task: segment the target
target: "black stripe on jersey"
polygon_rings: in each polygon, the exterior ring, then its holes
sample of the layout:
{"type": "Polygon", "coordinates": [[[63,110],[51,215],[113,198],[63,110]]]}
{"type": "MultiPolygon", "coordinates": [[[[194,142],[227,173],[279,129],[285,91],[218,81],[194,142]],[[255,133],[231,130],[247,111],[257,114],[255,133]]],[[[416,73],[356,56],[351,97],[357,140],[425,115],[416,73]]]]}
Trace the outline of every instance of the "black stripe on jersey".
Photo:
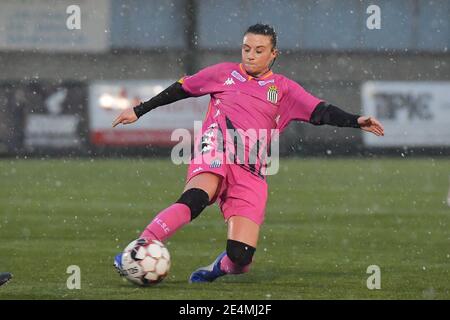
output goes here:
{"type": "MultiPolygon", "coordinates": [[[[260,166],[258,172],[256,169],[256,165],[254,164],[249,164],[248,166],[244,163],[243,162],[245,161],[240,161],[240,163],[237,163],[237,157],[236,153],[237,153],[239,143],[243,148],[244,145],[241,138],[239,134],[235,134],[234,135],[234,142],[233,163],[238,165],[240,166],[247,171],[256,176],[264,180],[265,178],[266,177],[261,174],[262,165],[261,161],[259,157],[259,139],[258,139],[256,144],[257,150],[257,154],[256,154],[258,162],[259,162],[260,166]]],[[[225,117],[226,121],[226,125],[228,130],[233,130],[237,133],[237,129],[234,126],[231,121],[228,117],[225,117]]]]}

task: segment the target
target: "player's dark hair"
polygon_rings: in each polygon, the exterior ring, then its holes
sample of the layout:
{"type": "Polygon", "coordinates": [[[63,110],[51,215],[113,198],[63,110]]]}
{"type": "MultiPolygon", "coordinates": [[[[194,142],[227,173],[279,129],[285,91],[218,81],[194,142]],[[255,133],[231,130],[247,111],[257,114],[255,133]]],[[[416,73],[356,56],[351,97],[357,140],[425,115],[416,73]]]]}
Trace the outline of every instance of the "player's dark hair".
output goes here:
{"type": "Polygon", "coordinates": [[[258,23],[253,25],[252,25],[248,28],[244,34],[244,36],[249,33],[260,35],[265,35],[270,37],[273,48],[274,49],[276,48],[277,44],[277,35],[273,27],[267,24],[258,23]]]}
{"type": "MultiPolygon", "coordinates": [[[[253,25],[252,25],[248,28],[244,34],[244,36],[249,33],[268,36],[270,37],[272,46],[272,50],[275,50],[277,45],[277,35],[273,27],[267,24],[258,23],[253,25]]],[[[270,70],[273,66],[275,62],[276,58],[274,58],[269,67],[270,70]]]]}

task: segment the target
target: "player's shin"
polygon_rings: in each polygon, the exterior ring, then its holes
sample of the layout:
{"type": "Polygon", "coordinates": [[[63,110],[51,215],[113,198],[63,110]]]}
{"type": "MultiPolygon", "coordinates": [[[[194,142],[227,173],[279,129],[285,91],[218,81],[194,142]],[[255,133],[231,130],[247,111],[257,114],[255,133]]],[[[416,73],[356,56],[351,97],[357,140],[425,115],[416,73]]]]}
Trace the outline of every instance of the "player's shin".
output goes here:
{"type": "Polygon", "coordinates": [[[209,203],[209,197],[207,193],[200,189],[193,188],[188,190],[183,193],[178,201],[174,204],[160,212],[144,230],[140,237],[149,240],[157,240],[163,242],[174,234],[179,229],[197,217],[209,203]]]}
{"type": "Polygon", "coordinates": [[[189,207],[183,204],[175,203],[162,211],[158,214],[146,228],[140,236],[140,238],[144,238],[148,240],[157,240],[162,242],[171,236],[179,229],[189,222],[190,222],[190,212],[189,207]]]}

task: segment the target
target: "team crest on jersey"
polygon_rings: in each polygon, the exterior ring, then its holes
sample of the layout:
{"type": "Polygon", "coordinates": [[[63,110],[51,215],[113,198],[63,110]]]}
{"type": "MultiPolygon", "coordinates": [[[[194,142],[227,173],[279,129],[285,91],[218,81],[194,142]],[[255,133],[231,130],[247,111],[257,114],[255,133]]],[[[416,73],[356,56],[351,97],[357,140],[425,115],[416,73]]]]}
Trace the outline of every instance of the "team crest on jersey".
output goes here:
{"type": "Polygon", "coordinates": [[[267,100],[273,103],[274,104],[276,104],[278,100],[278,90],[276,86],[274,85],[273,85],[268,88],[267,96],[267,100]]]}
{"type": "Polygon", "coordinates": [[[210,168],[219,168],[222,164],[220,160],[218,159],[214,160],[210,165],[210,168]]]}

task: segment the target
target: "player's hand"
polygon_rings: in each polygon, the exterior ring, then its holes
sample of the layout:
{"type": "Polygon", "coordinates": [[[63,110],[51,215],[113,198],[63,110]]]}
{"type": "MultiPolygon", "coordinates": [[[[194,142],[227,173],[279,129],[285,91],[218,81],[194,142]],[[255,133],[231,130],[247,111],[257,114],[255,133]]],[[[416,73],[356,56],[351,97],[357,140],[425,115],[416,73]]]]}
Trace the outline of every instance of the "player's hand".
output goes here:
{"type": "Polygon", "coordinates": [[[116,118],[112,124],[113,128],[114,127],[121,123],[121,124],[125,125],[126,124],[130,124],[138,120],[138,118],[134,111],[133,107],[130,107],[121,112],[117,118],[116,118]]]}
{"type": "Polygon", "coordinates": [[[376,118],[368,116],[362,116],[357,119],[357,121],[360,126],[362,130],[370,132],[378,136],[384,136],[384,129],[382,125],[376,118]]]}

